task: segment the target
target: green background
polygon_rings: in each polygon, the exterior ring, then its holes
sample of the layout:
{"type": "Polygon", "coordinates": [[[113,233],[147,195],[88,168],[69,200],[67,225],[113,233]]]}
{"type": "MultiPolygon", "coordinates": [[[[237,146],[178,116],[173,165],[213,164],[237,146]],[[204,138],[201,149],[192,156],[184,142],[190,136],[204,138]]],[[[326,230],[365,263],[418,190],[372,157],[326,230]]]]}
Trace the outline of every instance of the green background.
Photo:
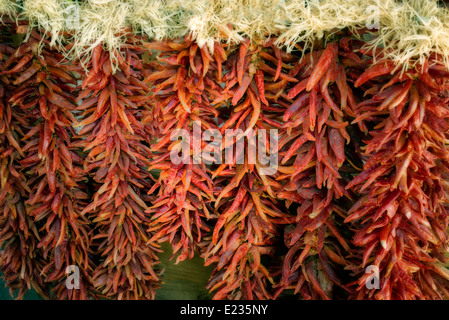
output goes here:
{"type": "MultiPolygon", "coordinates": [[[[161,267],[166,269],[161,279],[163,282],[160,289],[157,289],[156,300],[201,300],[210,299],[211,296],[205,288],[208,279],[214,266],[203,267],[204,260],[197,255],[191,260],[186,260],[175,265],[176,257],[169,261],[172,254],[171,246],[165,242],[162,246],[164,252],[159,255],[161,262],[161,267]]],[[[5,284],[0,278],[0,300],[12,300],[8,288],[5,288],[5,284]]],[[[24,300],[41,300],[40,296],[32,289],[25,294],[24,300]]]]}

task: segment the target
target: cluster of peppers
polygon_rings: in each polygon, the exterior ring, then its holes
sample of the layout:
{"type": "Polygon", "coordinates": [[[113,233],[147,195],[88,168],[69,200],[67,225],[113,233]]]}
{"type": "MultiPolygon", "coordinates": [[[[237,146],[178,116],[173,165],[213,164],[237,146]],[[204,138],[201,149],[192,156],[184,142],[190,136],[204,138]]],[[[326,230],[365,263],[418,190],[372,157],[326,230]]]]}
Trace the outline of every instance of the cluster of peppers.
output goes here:
{"type": "Polygon", "coordinates": [[[0,269],[10,290],[19,289],[19,299],[31,286],[45,298],[68,299],[154,299],[163,277],[158,258],[161,242],[170,242],[177,263],[199,254],[207,265],[214,265],[207,287],[216,299],[278,299],[291,296],[302,299],[449,299],[449,278],[444,252],[447,246],[449,167],[448,135],[449,121],[449,72],[436,55],[408,71],[382,57],[382,50],[365,49],[361,40],[347,31],[336,34],[328,42],[304,51],[299,43],[295,52],[289,54],[275,45],[275,39],[260,44],[248,41],[238,44],[215,43],[213,48],[199,46],[189,37],[154,43],[124,30],[126,41],[119,53],[108,52],[100,44],[94,48],[88,64],[65,60],[58,49],[50,47],[47,34],[8,22],[1,29],[0,100],[0,269]],[[266,175],[266,163],[251,153],[257,140],[258,154],[278,156],[274,171],[266,175]],[[82,280],[78,289],[66,286],[67,268],[78,266],[82,280]],[[28,34],[25,41],[15,46],[10,35],[28,34]],[[219,141],[196,134],[200,132],[220,132],[219,141]],[[182,132],[182,139],[174,138],[174,132],[182,132]],[[277,134],[277,141],[265,133],[277,134]]]}

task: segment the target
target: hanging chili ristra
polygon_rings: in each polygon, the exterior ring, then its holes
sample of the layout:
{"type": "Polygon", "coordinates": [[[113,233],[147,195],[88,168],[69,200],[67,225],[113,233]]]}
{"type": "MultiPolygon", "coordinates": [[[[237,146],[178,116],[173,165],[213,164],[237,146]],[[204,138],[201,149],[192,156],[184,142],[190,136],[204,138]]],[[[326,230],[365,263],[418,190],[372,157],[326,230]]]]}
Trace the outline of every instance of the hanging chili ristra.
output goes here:
{"type": "Polygon", "coordinates": [[[82,101],[78,108],[80,121],[77,125],[80,129],[74,146],[82,148],[87,154],[84,160],[85,173],[93,180],[94,194],[89,204],[80,213],[86,215],[95,223],[95,233],[92,237],[93,246],[100,261],[91,275],[94,287],[103,295],[110,298],[125,299],[154,299],[155,290],[158,286],[160,273],[157,269],[159,245],[150,241],[152,236],[147,230],[151,218],[146,212],[148,199],[142,191],[151,187],[151,180],[147,171],[152,155],[148,144],[149,140],[140,121],[140,116],[147,106],[149,87],[143,82],[145,65],[141,58],[144,52],[140,44],[143,40],[126,33],[127,43],[123,45],[123,53],[112,59],[109,52],[103,49],[101,43],[94,49],[85,74],[82,78],[81,86],[77,101],[82,101]],[[112,73],[112,62],[118,60],[118,71],[112,73]]]}
{"type": "Polygon", "coordinates": [[[14,62],[14,55],[20,51],[12,47],[12,39],[11,35],[15,33],[14,26],[7,23],[1,26],[1,35],[0,54],[1,58],[0,95],[0,205],[2,209],[0,217],[0,268],[7,287],[9,287],[12,297],[15,290],[18,290],[16,298],[21,300],[28,289],[34,288],[42,297],[49,297],[49,291],[46,287],[43,277],[39,276],[39,271],[42,267],[42,254],[37,248],[39,240],[39,228],[33,218],[27,214],[25,203],[31,191],[27,178],[21,170],[20,161],[25,156],[21,139],[24,134],[23,127],[27,124],[28,120],[19,106],[10,102],[14,89],[10,76],[16,76],[15,72],[6,74],[6,70],[10,64],[14,62]]]}
{"type": "MultiPolygon", "coordinates": [[[[349,211],[345,221],[356,230],[353,242],[359,249],[350,267],[359,278],[354,284],[357,290],[351,298],[362,299],[442,299],[448,297],[449,274],[444,266],[446,259],[443,253],[448,243],[447,230],[449,219],[447,201],[447,186],[448,157],[446,133],[448,129],[449,72],[443,67],[440,56],[433,56],[414,69],[401,71],[396,69],[391,61],[384,59],[367,69],[358,71],[359,76],[353,77],[355,87],[359,87],[366,92],[367,99],[357,105],[355,123],[362,123],[361,127],[368,128],[366,142],[361,152],[364,161],[363,170],[346,187],[359,195],[358,200],[349,211]],[[369,290],[366,284],[371,273],[361,274],[369,266],[377,270],[378,290],[369,290]]],[[[370,52],[359,50],[360,59],[370,56],[370,52]]]]}
{"type": "Polygon", "coordinates": [[[221,73],[221,62],[227,59],[224,50],[215,50],[213,56],[206,47],[199,48],[197,44],[186,38],[180,41],[168,41],[146,45],[150,49],[155,49],[161,52],[157,59],[156,69],[145,81],[151,84],[153,94],[152,98],[153,110],[142,119],[147,125],[155,127],[157,141],[151,146],[155,156],[148,170],[159,170],[158,180],[148,194],[154,194],[151,207],[146,211],[152,214],[151,231],[155,233],[152,240],[161,242],[169,240],[173,249],[173,257],[179,253],[176,263],[193,257],[196,250],[206,246],[204,235],[210,230],[207,221],[213,217],[213,210],[209,202],[214,201],[213,184],[205,160],[201,156],[205,143],[196,135],[194,125],[200,130],[218,129],[215,123],[218,112],[211,102],[221,98],[220,86],[213,75],[221,73]],[[176,162],[179,152],[183,153],[182,148],[190,151],[176,162]]]}
{"type": "Polygon", "coordinates": [[[350,250],[348,243],[339,231],[339,216],[345,212],[335,201],[344,196],[351,198],[344,188],[344,181],[340,172],[346,164],[345,143],[350,143],[350,137],[346,130],[349,123],[343,118],[347,114],[353,114],[353,97],[345,78],[345,70],[339,61],[339,42],[329,42],[324,49],[310,51],[290,69],[291,76],[296,78],[297,84],[287,89],[289,94],[279,96],[285,108],[279,126],[280,134],[279,153],[283,171],[276,179],[284,185],[276,195],[281,199],[285,199],[289,206],[298,205],[296,223],[286,228],[285,243],[289,249],[285,257],[278,290],[276,296],[286,289],[294,289],[294,293],[300,293],[303,299],[332,299],[334,284],[349,291],[339,277],[337,270],[342,270],[347,264],[344,257],[344,252],[350,250]]]}
{"type": "MultiPolygon", "coordinates": [[[[75,109],[74,96],[70,93],[77,83],[70,66],[64,64],[62,55],[48,45],[49,41],[36,30],[32,30],[28,41],[21,45],[7,61],[8,69],[2,72],[15,87],[9,102],[20,108],[24,121],[22,127],[24,134],[22,138],[24,158],[19,162],[31,189],[25,204],[26,215],[34,219],[38,228],[38,240],[37,247],[41,253],[42,257],[39,275],[48,282],[52,282],[57,299],[87,299],[90,286],[88,275],[91,271],[92,263],[89,256],[90,236],[90,222],[79,214],[88,196],[83,190],[83,172],[80,155],[73,151],[70,145],[75,133],[72,126],[77,121],[72,113],[75,109]],[[66,277],[66,268],[72,265],[78,266],[82,277],[79,290],[68,290],[65,283],[66,277]],[[39,48],[42,42],[43,47],[39,48]]],[[[21,25],[22,32],[26,30],[25,26],[21,25]]]]}
{"type": "MultiPolygon", "coordinates": [[[[219,215],[213,230],[211,243],[203,255],[207,265],[215,263],[216,267],[213,271],[207,287],[210,291],[215,292],[214,299],[271,299],[273,296],[271,287],[274,282],[270,263],[267,267],[260,259],[274,256],[280,225],[291,222],[290,218],[276,198],[276,192],[281,186],[272,176],[266,175],[262,172],[264,168],[259,158],[252,156],[249,150],[254,147],[252,138],[256,139],[260,129],[267,130],[276,128],[270,113],[280,108],[273,103],[276,99],[264,93],[270,91],[272,87],[279,88],[286,85],[289,81],[297,81],[283,72],[282,65],[291,61],[293,56],[281,56],[280,50],[271,43],[265,45],[266,49],[261,45],[252,45],[247,41],[234,48],[229,49],[228,58],[223,68],[225,74],[221,79],[224,83],[224,92],[229,95],[229,99],[232,105],[220,107],[220,131],[225,137],[221,145],[224,156],[222,165],[216,165],[212,172],[215,188],[219,192],[215,202],[215,210],[219,215]],[[272,57],[276,64],[276,70],[264,63],[264,58],[271,57],[265,50],[273,51],[276,57],[272,57]],[[231,159],[226,159],[226,151],[229,147],[234,151],[231,159]],[[228,137],[231,131],[233,137],[228,137]],[[279,84],[275,82],[280,79],[279,84]]],[[[270,154],[274,147],[269,143],[274,141],[266,135],[257,146],[257,154],[270,154]]]]}

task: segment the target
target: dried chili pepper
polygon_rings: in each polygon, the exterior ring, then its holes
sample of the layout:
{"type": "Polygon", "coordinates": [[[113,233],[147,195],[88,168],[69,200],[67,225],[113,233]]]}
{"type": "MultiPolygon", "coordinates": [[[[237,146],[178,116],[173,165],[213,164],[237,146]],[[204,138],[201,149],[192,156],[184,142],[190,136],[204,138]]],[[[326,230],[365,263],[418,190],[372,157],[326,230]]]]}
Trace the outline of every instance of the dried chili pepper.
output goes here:
{"type": "MultiPolygon", "coordinates": [[[[370,68],[360,71],[354,83],[367,92],[366,101],[357,104],[355,123],[363,123],[363,127],[372,129],[368,133],[362,155],[364,161],[363,170],[345,187],[359,195],[359,199],[349,211],[345,221],[356,230],[353,242],[358,248],[356,259],[352,259],[349,267],[358,278],[353,284],[357,290],[351,298],[360,299],[447,299],[449,276],[442,266],[447,261],[442,253],[448,242],[446,230],[449,222],[446,193],[447,161],[448,153],[446,147],[447,117],[448,83],[447,74],[431,73],[427,60],[422,68],[418,67],[413,70],[395,71],[392,62],[382,60],[370,68]],[[373,289],[365,284],[373,278],[372,272],[362,273],[369,266],[378,271],[375,276],[379,286],[373,289]]],[[[440,57],[436,56],[431,58],[435,70],[441,65],[440,57]]]]}
{"type": "Polygon", "coordinates": [[[287,289],[294,289],[295,294],[299,293],[303,299],[333,299],[333,287],[338,286],[349,292],[347,287],[338,276],[337,269],[342,269],[347,264],[343,253],[349,249],[349,245],[337,227],[337,221],[342,210],[334,201],[344,196],[350,198],[344,187],[344,181],[340,172],[346,166],[345,145],[351,139],[346,130],[349,122],[345,120],[343,111],[351,113],[351,109],[345,107],[350,88],[344,79],[338,79],[344,70],[339,61],[339,45],[335,41],[327,44],[324,50],[317,50],[309,52],[290,70],[296,74],[297,82],[290,90],[284,99],[285,112],[281,115],[283,121],[279,127],[281,131],[279,153],[284,172],[276,179],[284,185],[276,195],[281,199],[285,199],[289,206],[298,204],[296,223],[291,225],[286,229],[285,242],[289,250],[285,257],[276,297],[287,289]]]}
{"type": "Polygon", "coordinates": [[[78,107],[80,120],[77,124],[80,129],[76,141],[71,145],[82,149],[87,153],[84,159],[84,169],[93,181],[95,190],[91,202],[84,207],[81,214],[91,218],[97,231],[92,235],[92,246],[99,260],[91,275],[94,287],[106,297],[121,299],[154,299],[155,291],[159,284],[160,271],[157,266],[158,262],[158,245],[150,241],[151,235],[147,230],[151,217],[144,212],[148,207],[148,200],[141,190],[151,188],[151,180],[146,169],[149,165],[152,154],[148,144],[149,140],[140,121],[142,113],[147,107],[147,95],[149,88],[143,81],[145,76],[144,71],[145,66],[141,59],[144,49],[133,44],[143,41],[130,35],[123,47],[123,55],[117,55],[118,70],[112,74],[110,53],[99,44],[94,50],[85,75],[81,79],[81,90],[78,97],[82,102],[78,107]]]}
{"type": "Polygon", "coordinates": [[[145,79],[151,84],[153,93],[152,99],[153,107],[152,113],[144,117],[144,124],[157,127],[151,131],[156,133],[155,142],[152,146],[155,156],[148,170],[160,169],[158,180],[149,193],[155,192],[152,201],[152,205],[146,212],[153,214],[150,230],[155,232],[153,239],[160,242],[168,240],[173,247],[173,257],[179,253],[175,263],[192,258],[197,250],[205,246],[204,235],[210,230],[207,221],[213,217],[213,209],[210,203],[214,200],[212,179],[202,155],[204,144],[200,136],[196,135],[196,130],[217,129],[214,118],[219,114],[211,102],[222,98],[219,84],[215,79],[215,74],[220,73],[217,64],[227,60],[218,50],[212,55],[205,46],[201,48],[187,37],[180,42],[168,41],[160,43],[151,43],[146,47],[162,51],[155,66],[156,70],[145,79]],[[174,162],[173,156],[177,156],[183,147],[191,151],[184,158],[174,162]]]}
{"type": "MultiPolygon", "coordinates": [[[[0,29],[0,209],[0,266],[10,290],[19,289],[19,299],[32,286],[45,298],[72,299],[106,298],[127,299],[154,299],[161,275],[158,265],[159,242],[169,241],[178,262],[200,253],[207,265],[215,265],[207,286],[216,299],[275,299],[289,292],[303,299],[443,299],[449,297],[449,276],[443,251],[447,248],[449,155],[447,150],[449,73],[442,57],[432,54],[413,69],[404,70],[386,58],[389,48],[365,48],[358,29],[357,41],[347,29],[336,32],[324,46],[290,54],[275,45],[275,37],[261,44],[249,38],[239,44],[215,42],[211,50],[188,37],[151,43],[124,30],[121,54],[113,55],[98,44],[84,72],[77,61],[64,61],[41,30],[30,30],[27,41],[14,48],[11,37],[13,22],[8,20],[0,29]],[[70,290],[65,286],[66,266],[75,265],[81,269],[81,290],[70,290]],[[211,143],[200,134],[207,130],[234,135],[219,138],[217,159],[211,152],[211,143]],[[279,156],[274,171],[267,175],[259,154],[279,156]],[[379,289],[370,289],[371,274],[366,272],[368,265],[378,270],[379,289]],[[262,133],[274,129],[280,139],[275,143],[262,133]],[[157,59],[145,60],[156,51],[157,59]]],[[[16,30],[24,33],[28,27],[22,20],[16,30]]]]}
{"type": "MultiPolygon", "coordinates": [[[[0,79],[0,205],[2,209],[0,217],[0,266],[6,286],[10,288],[11,297],[17,289],[18,290],[16,298],[21,300],[28,289],[33,288],[44,297],[49,297],[49,290],[45,287],[44,279],[40,276],[38,271],[42,266],[42,256],[37,247],[39,239],[38,226],[34,219],[26,213],[25,202],[31,191],[28,181],[21,169],[19,162],[24,155],[23,150],[24,145],[21,141],[23,124],[22,113],[18,106],[9,103],[14,88],[9,78],[3,75],[0,79]]],[[[9,57],[17,51],[12,47],[12,40],[11,36],[14,32],[14,26],[10,24],[3,24],[1,30],[1,37],[2,45],[0,49],[2,59],[1,64],[2,72],[6,71],[5,64],[9,57]]]]}
{"type": "MultiPolygon", "coordinates": [[[[275,123],[271,113],[274,99],[267,93],[274,89],[281,96],[282,87],[292,79],[282,69],[283,61],[277,48],[271,44],[255,45],[248,41],[235,48],[228,48],[228,58],[222,69],[226,75],[222,78],[225,91],[230,93],[228,98],[232,104],[229,108],[225,105],[219,108],[222,134],[230,133],[233,137],[225,136],[221,145],[222,163],[212,166],[212,177],[217,195],[214,204],[218,216],[212,234],[212,241],[203,254],[207,265],[214,263],[216,267],[213,271],[207,287],[214,295],[214,299],[273,299],[272,287],[274,283],[271,264],[262,263],[262,257],[275,259],[276,243],[280,233],[280,226],[290,222],[292,218],[283,209],[281,202],[277,200],[275,193],[280,186],[273,177],[262,173],[264,167],[259,158],[251,154],[250,149],[254,147],[259,131],[273,129],[275,123]],[[269,55],[271,61],[275,61],[276,69],[272,69],[264,61],[269,55]],[[229,158],[225,152],[230,149],[234,150],[229,158]],[[279,78],[281,86],[274,85],[279,78]]],[[[266,135],[257,146],[259,154],[267,155],[275,147],[270,145],[271,139],[266,135]]]]}
{"type": "Polygon", "coordinates": [[[62,55],[48,45],[48,40],[36,30],[31,33],[30,38],[13,53],[8,60],[9,68],[1,73],[6,75],[11,83],[15,85],[8,102],[20,111],[22,136],[21,140],[23,157],[19,162],[21,171],[26,178],[30,190],[23,208],[25,215],[36,223],[35,235],[37,239],[36,247],[41,257],[37,271],[44,280],[53,284],[53,290],[57,299],[87,299],[90,293],[89,273],[93,264],[89,256],[90,236],[89,220],[79,215],[88,196],[83,189],[83,173],[80,156],[71,149],[70,144],[75,133],[72,126],[76,121],[73,112],[75,108],[74,95],[70,93],[76,83],[76,79],[69,69],[65,68],[62,55]],[[66,268],[72,264],[78,267],[82,276],[79,283],[79,290],[69,290],[66,286],[66,268]],[[40,41],[45,44],[38,52],[40,41]],[[20,94],[26,90],[26,95],[20,94]]]}

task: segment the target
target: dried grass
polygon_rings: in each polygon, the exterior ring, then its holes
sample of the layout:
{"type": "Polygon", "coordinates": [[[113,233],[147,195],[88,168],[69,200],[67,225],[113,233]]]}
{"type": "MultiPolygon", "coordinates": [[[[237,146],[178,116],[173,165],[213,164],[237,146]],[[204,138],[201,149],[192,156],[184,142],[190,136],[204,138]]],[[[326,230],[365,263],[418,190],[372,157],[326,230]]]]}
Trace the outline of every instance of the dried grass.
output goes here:
{"type": "Polygon", "coordinates": [[[11,17],[9,18],[13,18],[16,17],[18,10],[19,6],[16,0],[0,0],[0,15],[5,15],[11,17]]]}
{"type": "MultiPolygon", "coordinates": [[[[387,56],[405,68],[413,67],[435,53],[443,57],[445,63],[449,68],[449,9],[439,7],[436,0],[307,0],[200,0],[196,1],[174,0],[86,0],[79,5],[79,22],[73,30],[73,37],[68,40],[75,43],[70,54],[74,54],[84,62],[89,59],[92,49],[100,43],[107,49],[114,53],[118,53],[125,40],[124,30],[131,27],[134,32],[144,34],[154,40],[171,39],[188,35],[201,46],[206,45],[212,50],[215,41],[239,43],[248,38],[257,43],[276,37],[276,44],[290,51],[294,49],[297,42],[301,43],[303,49],[310,47],[318,40],[324,40],[340,30],[347,28],[352,29],[364,28],[373,22],[378,24],[379,29],[373,30],[373,38],[367,42],[367,47],[381,46],[387,48],[387,56]]],[[[24,0],[23,14],[33,26],[40,26],[53,35],[52,44],[59,44],[64,41],[63,32],[71,29],[65,23],[70,16],[68,8],[72,8],[76,3],[69,0],[24,0]]],[[[12,12],[14,1],[0,0],[0,12],[12,12]]]]}
{"type": "Polygon", "coordinates": [[[134,31],[146,35],[149,39],[153,39],[159,41],[169,37],[170,39],[180,37],[186,34],[187,30],[187,26],[179,24],[181,12],[179,0],[167,0],[163,1],[157,0],[129,0],[131,7],[129,13],[128,20],[134,31]]]}
{"type": "Polygon", "coordinates": [[[409,0],[392,5],[388,2],[380,2],[379,6],[380,10],[379,29],[375,37],[367,43],[366,48],[382,47],[385,48],[386,57],[393,60],[396,64],[401,66],[405,70],[421,64],[433,54],[440,55],[445,65],[449,68],[449,9],[438,6],[437,1],[433,0],[409,0]]]}
{"type": "Polygon", "coordinates": [[[73,21],[73,16],[77,11],[77,6],[72,0],[24,0],[23,3],[22,13],[19,15],[19,19],[27,19],[29,22],[29,33],[33,27],[40,27],[51,35],[51,41],[50,45],[55,46],[62,46],[64,43],[64,31],[66,31],[70,28],[73,21]]]}
{"type": "Polygon", "coordinates": [[[268,40],[269,38],[278,34],[285,28],[285,23],[288,13],[283,1],[279,0],[205,0],[201,1],[197,1],[186,10],[191,15],[184,15],[184,19],[183,24],[187,25],[191,37],[197,41],[199,45],[208,45],[212,50],[214,41],[224,41],[230,43],[240,43],[246,39],[250,39],[254,42],[260,42],[268,40]]]}
{"type": "Polygon", "coordinates": [[[90,60],[92,51],[97,45],[101,45],[111,53],[111,57],[113,61],[113,68],[115,72],[117,61],[117,56],[120,52],[121,47],[126,41],[124,30],[129,27],[127,18],[132,7],[129,1],[119,0],[90,0],[81,4],[80,9],[80,15],[79,26],[75,31],[71,40],[74,44],[68,55],[73,55],[80,59],[83,66],[90,60]]]}
{"type": "Polygon", "coordinates": [[[354,29],[365,27],[366,22],[370,20],[372,13],[368,8],[376,1],[364,0],[325,0],[321,1],[317,0],[312,0],[305,4],[305,2],[300,0],[291,0],[286,3],[286,10],[288,13],[288,19],[276,42],[280,46],[285,46],[287,51],[291,51],[296,43],[302,43],[303,50],[312,47],[317,40],[325,40],[324,37],[346,28],[354,29]]]}

